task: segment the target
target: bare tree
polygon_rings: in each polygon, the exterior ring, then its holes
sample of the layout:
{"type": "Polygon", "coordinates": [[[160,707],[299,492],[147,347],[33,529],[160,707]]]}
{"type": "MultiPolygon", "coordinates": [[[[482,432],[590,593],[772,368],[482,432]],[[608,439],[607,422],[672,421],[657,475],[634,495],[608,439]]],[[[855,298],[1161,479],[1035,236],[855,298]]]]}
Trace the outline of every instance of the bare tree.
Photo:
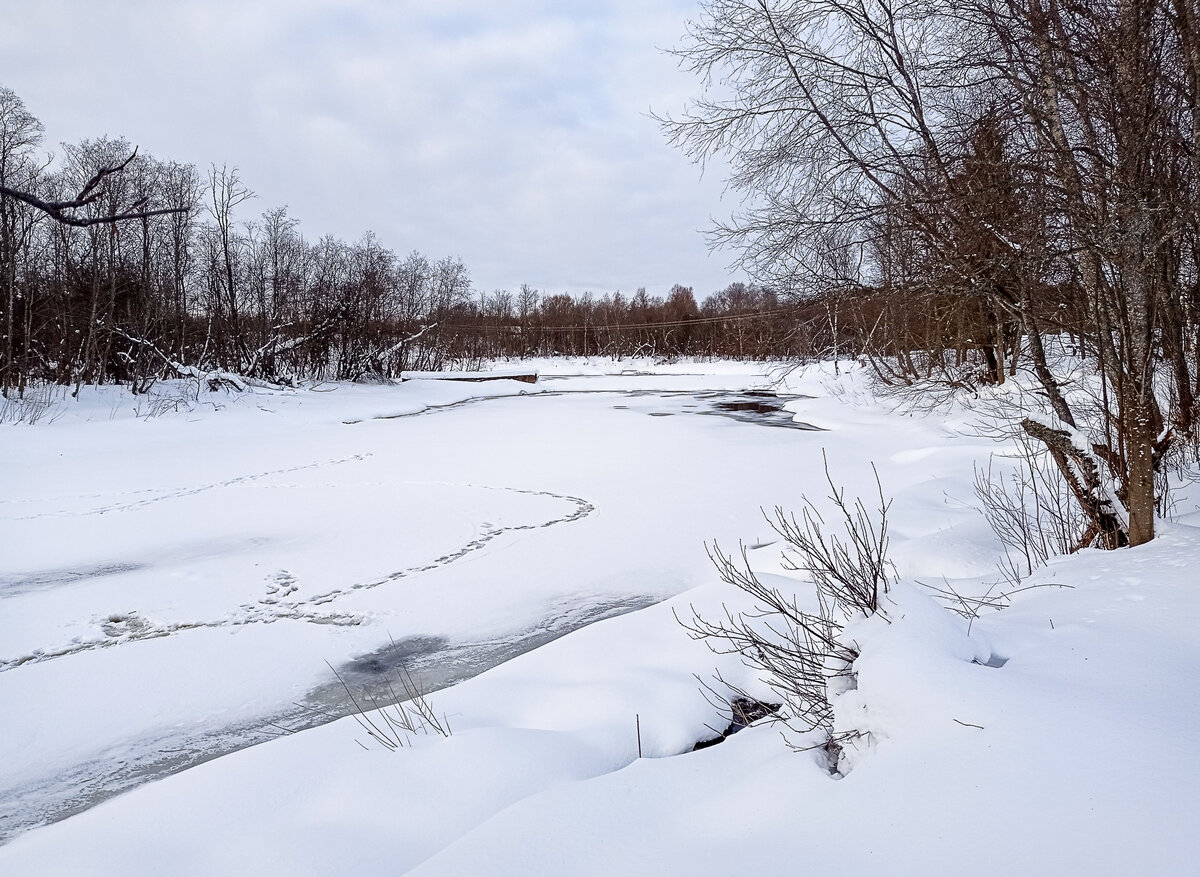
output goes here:
{"type": "Polygon", "coordinates": [[[239,370],[247,363],[250,353],[242,322],[238,264],[244,245],[235,228],[234,208],[257,196],[242,184],[237,168],[224,165],[219,169],[213,163],[209,175],[209,213],[215,225],[213,241],[215,251],[214,256],[219,262],[213,274],[218,308],[227,322],[230,358],[239,370]]]}
{"type": "MultiPolygon", "coordinates": [[[[972,327],[970,342],[986,355],[988,380],[1001,381],[1024,350],[1045,394],[1054,420],[1027,419],[1026,430],[1050,449],[1089,517],[1091,531],[1107,544],[1142,543],[1154,537],[1154,469],[1177,434],[1194,434],[1197,330],[1197,65],[1195,0],[1108,0],[1086,4],[1000,0],[846,3],[836,0],[710,0],[678,53],[683,65],[704,77],[706,92],[679,117],[661,119],[669,138],[700,162],[725,154],[732,163],[731,185],[745,195],[747,208],[713,231],[715,244],[734,246],[752,274],[793,295],[882,296],[928,311],[952,305],[931,325],[972,327]],[[1083,423],[1045,352],[1046,333],[1072,332],[1100,371],[1099,420],[1083,423]],[[1173,378],[1175,406],[1169,417],[1153,390],[1161,364],[1173,378]]],[[[928,377],[946,344],[927,329],[914,338],[890,340],[901,371],[928,377]]]]}
{"type": "MultiPolygon", "coordinates": [[[[22,327],[22,317],[29,318],[29,301],[24,301],[19,280],[20,263],[27,251],[36,216],[28,208],[29,202],[18,198],[16,203],[0,196],[0,300],[3,306],[3,359],[0,363],[0,388],[7,397],[8,390],[16,388],[23,393],[26,370],[16,362],[24,354],[28,344],[28,332],[19,341],[18,334],[22,327]]],[[[0,193],[7,194],[20,188],[30,188],[36,179],[38,170],[32,159],[33,150],[40,144],[43,126],[27,109],[19,97],[9,89],[0,87],[0,193]]]]}

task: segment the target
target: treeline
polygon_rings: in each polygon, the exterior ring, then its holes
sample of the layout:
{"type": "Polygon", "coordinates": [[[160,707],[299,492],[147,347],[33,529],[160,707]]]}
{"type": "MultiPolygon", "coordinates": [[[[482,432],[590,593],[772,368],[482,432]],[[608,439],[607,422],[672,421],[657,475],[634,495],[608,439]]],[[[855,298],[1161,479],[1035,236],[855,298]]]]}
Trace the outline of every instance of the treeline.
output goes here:
{"type": "Polygon", "coordinates": [[[63,162],[49,171],[39,156],[43,127],[11,90],[0,90],[0,391],[20,395],[32,381],[71,385],[120,382],[141,393],[159,378],[223,373],[278,383],[309,379],[395,378],[403,371],[469,367],[496,357],[567,355],[737,356],[759,358],[795,355],[810,341],[794,310],[768,291],[735,284],[698,305],[691,290],[680,286],[663,299],[640,290],[632,296],[547,294],[525,286],[516,292],[474,293],[466,266],[457,258],[432,259],[415,252],[401,257],[368,232],[352,244],[329,235],[309,242],[285,207],[268,209],[252,222],[239,220],[253,196],[234,169],[214,166],[205,174],[194,166],[139,153],[124,139],[103,139],[64,146],[63,162]]]}
{"type": "Polygon", "coordinates": [[[698,304],[692,289],[677,284],[666,297],[651,296],[642,288],[630,297],[619,293],[601,295],[544,294],[526,285],[517,292],[500,291],[484,295],[452,316],[455,355],[467,361],[538,356],[680,356],[767,359],[801,356],[811,351],[824,335],[823,317],[815,320],[810,307],[783,300],[770,290],[734,283],[698,304]]]}
{"type": "Polygon", "coordinates": [[[253,197],[233,169],[214,167],[205,175],[192,165],[137,154],[127,141],[104,139],[66,146],[62,166],[48,172],[37,156],[43,127],[12,91],[0,88],[0,185],[31,197],[0,196],[0,387],[7,394],[37,380],[67,384],[124,382],[137,392],[159,377],[221,371],[277,382],[303,377],[351,378],[367,372],[392,373],[404,368],[441,368],[446,351],[422,339],[421,328],[470,300],[468,269],[456,258],[430,259],[417,253],[400,258],[369,233],[352,244],[330,236],[307,241],[285,208],[269,209],[253,222],[239,222],[234,212],[253,197]],[[88,221],[130,213],[147,204],[164,210],[117,222],[88,221]],[[48,207],[72,201],[84,203],[57,215],[48,207]]]}

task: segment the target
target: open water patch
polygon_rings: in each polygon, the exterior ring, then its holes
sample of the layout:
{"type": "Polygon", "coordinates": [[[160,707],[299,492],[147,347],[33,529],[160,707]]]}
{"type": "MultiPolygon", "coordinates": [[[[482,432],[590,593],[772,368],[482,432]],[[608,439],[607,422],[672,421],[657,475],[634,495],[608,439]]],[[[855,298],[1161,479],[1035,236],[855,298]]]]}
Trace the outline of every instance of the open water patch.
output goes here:
{"type": "MultiPolygon", "coordinates": [[[[413,412],[375,416],[373,420],[390,420],[441,413],[475,404],[506,402],[516,399],[543,400],[575,396],[592,395],[610,396],[622,400],[610,407],[615,410],[632,410],[654,417],[667,417],[680,414],[694,414],[723,417],[745,423],[806,431],[825,431],[821,427],[795,420],[792,413],[785,409],[786,402],[813,397],[798,394],[782,395],[763,389],[751,389],[732,391],[582,389],[576,390],[546,391],[528,394],[475,397],[443,405],[432,405],[413,412]]],[[[344,423],[353,424],[363,421],[353,420],[344,423]]],[[[554,379],[548,375],[545,380],[554,379]]]]}
{"type": "Polygon", "coordinates": [[[625,597],[600,599],[554,610],[535,626],[499,638],[475,641],[453,642],[442,636],[421,635],[392,640],[375,650],[359,655],[332,668],[332,678],[313,689],[298,705],[303,713],[291,716],[295,731],[348,715],[360,707],[367,709],[384,708],[405,700],[409,682],[422,694],[430,694],[463,681],[593,623],[646,608],[660,602],[661,596],[633,595],[625,597]]]}
{"type": "Polygon", "coordinates": [[[618,404],[611,406],[618,410],[636,410],[654,417],[665,417],[680,414],[715,416],[750,424],[807,431],[824,431],[819,427],[795,420],[793,414],[784,407],[789,401],[812,397],[797,395],[779,395],[771,391],[750,389],[739,391],[691,392],[687,391],[631,391],[622,395],[633,404],[618,404]]]}

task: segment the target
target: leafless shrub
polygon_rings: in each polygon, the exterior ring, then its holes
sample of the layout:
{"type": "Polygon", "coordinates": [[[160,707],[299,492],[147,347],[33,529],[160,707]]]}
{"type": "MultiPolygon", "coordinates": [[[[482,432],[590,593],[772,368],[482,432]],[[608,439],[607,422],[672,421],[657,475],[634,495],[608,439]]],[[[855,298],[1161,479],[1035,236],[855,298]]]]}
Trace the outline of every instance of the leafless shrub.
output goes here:
{"type": "MultiPolygon", "coordinates": [[[[387,697],[382,698],[364,689],[357,696],[345,679],[333,666],[329,666],[348,696],[353,707],[352,716],[373,744],[390,751],[410,746],[415,736],[439,736],[447,738],[453,734],[446,715],[438,716],[426,694],[407,668],[402,665],[386,682],[387,697]]],[[[358,739],[359,745],[366,749],[372,748],[358,739]]]]}
{"type": "Polygon", "coordinates": [[[971,407],[979,396],[983,384],[977,363],[969,362],[961,366],[948,366],[930,374],[908,375],[895,357],[888,357],[868,352],[858,358],[866,370],[868,388],[873,397],[891,404],[895,411],[907,414],[924,415],[941,413],[958,406],[971,407]]]}
{"type": "Polygon", "coordinates": [[[1047,583],[1015,587],[1001,588],[999,582],[993,584],[984,594],[976,596],[962,594],[944,580],[941,586],[918,582],[926,588],[951,611],[968,621],[967,631],[969,635],[973,621],[978,619],[985,611],[999,611],[1009,607],[1013,596],[1026,591],[1047,588],[1071,588],[1075,586],[1059,583],[1047,583]]]}
{"type": "Polygon", "coordinates": [[[1076,549],[1081,534],[1087,530],[1087,522],[1079,506],[1074,502],[1069,489],[1048,458],[1048,454],[1027,437],[1018,435],[1018,469],[1003,471],[996,470],[994,454],[985,469],[975,468],[974,488],[983,516],[1004,547],[1004,556],[998,566],[1003,581],[1011,585],[1018,584],[1053,557],[1069,553],[1076,549]]]}
{"type": "Polygon", "coordinates": [[[884,498],[878,474],[872,463],[878,495],[878,502],[874,518],[860,497],[850,503],[846,500],[844,488],[836,487],[824,459],[824,470],[831,492],[829,499],[835,508],[845,539],[827,532],[827,524],[816,505],[804,497],[800,519],[777,506],[769,522],[793,550],[786,555],[787,569],[805,574],[816,585],[819,594],[835,596],[850,610],[869,615],[878,612],[880,593],[886,594],[889,584],[895,577],[894,569],[887,557],[889,540],[887,518],[890,502],[884,498]]]}
{"type": "MultiPolygon", "coordinates": [[[[740,550],[740,562],[714,545],[708,553],[723,580],[753,598],[755,609],[737,612],[725,608],[723,619],[709,620],[693,610],[690,620],[679,620],[693,638],[703,640],[717,654],[738,654],[784,704],[780,719],[790,733],[784,739],[796,750],[818,750],[824,754],[830,774],[838,775],[841,750],[845,741],[862,736],[858,730],[836,728],[832,697],[856,686],[853,665],[859,654],[857,644],[844,638],[845,622],[858,616],[887,615],[881,602],[896,575],[888,557],[887,515],[890,502],[884,499],[877,473],[878,506],[870,512],[860,498],[850,502],[833,481],[826,466],[831,501],[841,533],[833,533],[815,504],[805,497],[799,518],[777,507],[767,521],[788,545],[785,554],[788,569],[804,574],[814,586],[815,606],[803,607],[799,593],[766,584],[750,568],[744,545],[740,550]]],[[[717,679],[737,694],[742,692],[717,679]]]]}
{"type": "Polygon", "coordinates": [[[178,379],[174,381],[158,383],[153,392],[139,396],[134,408],[136,416],[147,420],[176,413],[189,411],[195,408],[199,402],[200,394],[200,379],[178,379]]]}
{"type": "Polygon", "coordinates": [[[0,395],[0,424],[23,424],[33,425],[49,417],[51,422],[62,412],[57,403],[62,401],[65,392],[63,388],[49,383],[31,384],[22,394],[13,392],[0,395]]]}

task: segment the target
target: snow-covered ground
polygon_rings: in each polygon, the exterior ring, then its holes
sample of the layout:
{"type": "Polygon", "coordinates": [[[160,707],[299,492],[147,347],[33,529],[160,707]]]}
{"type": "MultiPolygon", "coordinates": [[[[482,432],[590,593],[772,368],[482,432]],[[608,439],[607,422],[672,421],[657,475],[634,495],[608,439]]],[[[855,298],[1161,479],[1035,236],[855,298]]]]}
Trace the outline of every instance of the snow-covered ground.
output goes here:
{"type": "Polygon", "coordinates": [[[862,391],[859,375],[818,367],[780,377],[746,364],[653,364],[539,362],[539,384],[410,382],[398,387],[329,386],[292,392],[260,391],[140,400],[109,389],[50,409],[37,424],[0,425],[0,833],[0,874],[456,874],[717,874],[813,870],[850,874],[1192,874],[1199,854],[1196,674],[1200,670],[1197,497],[1180,493],[1176,519],[1151,546],[1111,553],[1086,551],[1037,571],[1023,591],[1008,609],[968,622],[942,608],[919,583],[978,590],[995,579],[999,545],[974,507],[973,466],[1001,448],[972,429],[973,411],[909,415],[862,391]],[[855,623],[857,687],[834,700],[840,724],[867,732],[846,760],[854,769],[834,780],[812,753],[792,753],[772,725],[757,726],[703,752],[690,747],[728,721],[698,690],[715,670],[752,690],[757,684],[738,662],[688,638],[675,616],[743,605],[708,564],[705,542],[748,543],[754,566],[779,574],[779,548],[758,509],[826,495],[821,451],[848,495],[871,495],[875,462],[892,505],[892,553],[900,578],[882,618],[855,623]],[[418,736],[397,752],[373,745],[353,716],[320,725],[319,713],[348,709],[331,665],[354,687],[393,677],[400,659],[428,689],[465,679],[429,697],[453,734],[418,736]],[[815,430],[779,428],[781,418],[719,408],[739,391],[768,387],[803,395],[786,406],[815,430]]]}

